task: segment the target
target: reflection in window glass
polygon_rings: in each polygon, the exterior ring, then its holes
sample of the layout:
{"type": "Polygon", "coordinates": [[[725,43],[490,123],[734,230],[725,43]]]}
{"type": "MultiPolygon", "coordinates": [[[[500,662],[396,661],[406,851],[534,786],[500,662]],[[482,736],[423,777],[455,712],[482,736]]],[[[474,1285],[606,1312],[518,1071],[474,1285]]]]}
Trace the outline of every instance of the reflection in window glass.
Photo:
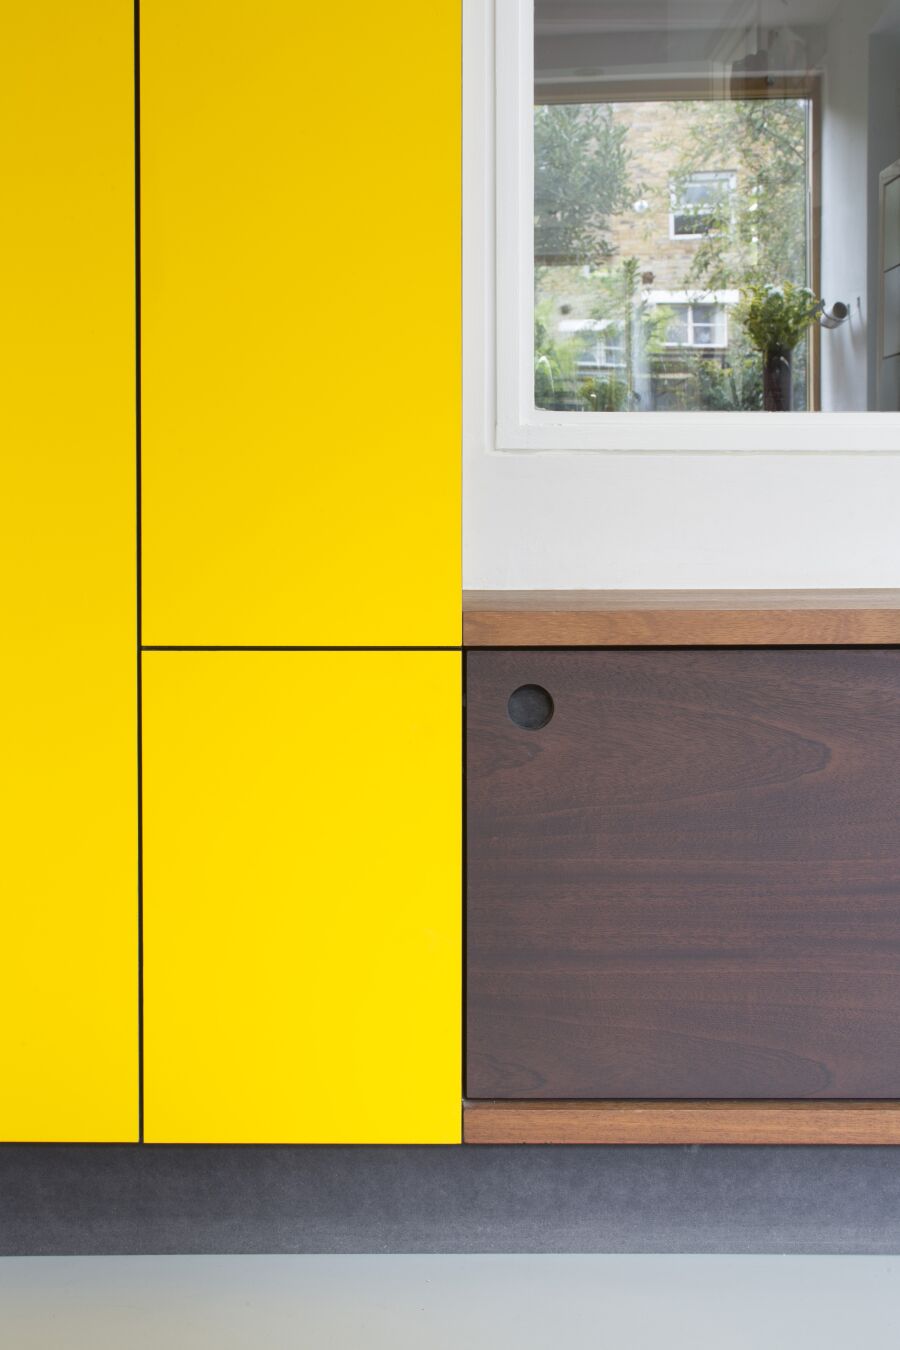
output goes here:
{"type": "Polygon", "coordinates": [[[866,319],[879,304],[878,172],[900,155],[900,111],[893,95],[900,73],[900,4],[868,0],[865,16],[854,0],[535,0],[535,403],[538,408],[571,412],[852,410],[878,406],[880,378],[877,324],[866,319]],[[829,328],[821,320],[836,302],[847,302],[850,318],[829,328]],[[864,162],[868,176],[862,191],[849,198],[847,185],[864,162]]]}

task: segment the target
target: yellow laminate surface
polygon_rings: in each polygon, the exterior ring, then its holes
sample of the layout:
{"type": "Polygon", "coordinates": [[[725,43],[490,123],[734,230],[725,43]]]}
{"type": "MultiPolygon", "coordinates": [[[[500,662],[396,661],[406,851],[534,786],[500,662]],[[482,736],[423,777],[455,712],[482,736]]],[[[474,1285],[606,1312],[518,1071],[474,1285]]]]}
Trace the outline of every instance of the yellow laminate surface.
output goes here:
{"type": "Polygon", "coordinates": [[[450,1143],[460,1140],[461,1074],[461,656],[450,652],[159,652],[144,656],[145,1131],[148,1142],[450,1143]]]}
{"type": "Polygon", "coordinates": [[[152,645],[450,646],[460,643],[460,3],[448,0],[423,8],[416,0],[332,5],[285,0],[224,4],[217,0],[154,0],[142,10],[142,173],[144,642],[152,645]]]}
{"type": "Polygon", "coordinates": [[[4,204],[0,220],[0,448],[0,568],[3,578],[0,725],[2,764],[0,935],[0,1138],[7,1140],[134,1140],[138,1131],[138,992],[134,351],[133,6],[120,0],[32,0],[5,7],[0,46],[0,143],[4,204]]]}

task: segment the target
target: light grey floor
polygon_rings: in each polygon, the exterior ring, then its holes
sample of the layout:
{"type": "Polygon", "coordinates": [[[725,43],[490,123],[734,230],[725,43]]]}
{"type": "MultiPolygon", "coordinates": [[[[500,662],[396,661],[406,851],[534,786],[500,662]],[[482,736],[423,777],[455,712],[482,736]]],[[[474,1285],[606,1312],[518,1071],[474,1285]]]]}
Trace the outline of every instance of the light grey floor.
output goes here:
{"type": "Polygon", "coordinates": [[[900,1259],[885,1257],[664,1256],[543,1255],[333,1256],[19,1257],[0,1259],[0,1346],[14,1350],[289,1350],[556,1350],[570,1346],[617,1350],[894,1350],[900,1343],[900,1259]]]}

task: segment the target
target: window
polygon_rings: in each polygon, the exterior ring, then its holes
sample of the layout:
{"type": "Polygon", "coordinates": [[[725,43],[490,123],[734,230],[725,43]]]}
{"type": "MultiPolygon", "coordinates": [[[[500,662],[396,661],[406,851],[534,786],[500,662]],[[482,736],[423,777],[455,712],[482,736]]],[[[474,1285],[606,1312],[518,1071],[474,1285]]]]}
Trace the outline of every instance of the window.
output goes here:
{"type": "MultiPolygon", "coordinates": [[[[642,82],[638,97],[625,81],[579,89],[575,103],[540,83],[541,65],[536,66],[534,118],[534,266],[536,353],[535,408],[591,412],[600,407],[621,412],[764,410],[771,400],[763,357],[742,320],[741,291],[777,285],[788,304],[816,316],[811,284],[817,267],[809,226],[809,199],[813,161],[811,84],[805,97],[775,97],[779,86],[749,89],[743,79],[733,83],[727,100],[695,84],[681,96],[672,83],[651,99],[652,87],[642,82]],[[583,331],[592,324],[618,331],[625,357],[619,368],[606,378],[603,364],[587,373],[579,356],[583,331]],[[709,290],[711,281],[733,292],[734,321],[727,330],[715,305],[685,304],[684,294],[709,290]],[[724,353],[717,365],[702,364],[688,350],[716,347],[724,353]],[[710,170],[698,167],[724,151],[734,158],[735,169],[710,170]],[[661,287],[682,298],[674,314],[655,298],[661,287]],[[685,350],[680,364],[673,362],[673,346],[685,350]]],[[[809,377],[808,323],[802,327],[788,357],[779,356],[777,393],[786,410],[812,407],[816,389],[809,377]],[[787,390],[782,379],[787,358],[791,362],[787,390]]],[[[542,32],[536,33],[536,58],[544,62],[542,32]]],[[[537,15],[547,8],[546,0],[538,0],[537,15]]]]}
{"type": "Polygon", "coordinates": [[[728,172],[712,171],[687,172],[685,179],[671,185],[672,209],[670,215],[670,233],[672,238],[697,240],[716,231],[729,230],[733,225],[732,196],[736,187],[736,175],[728,172]]]}
{"type": "Polygon", "coordinates": [[[879,405],[878,290],[877,169],[895,158],[900,116],[893,93],[900,63],[885,56],[900,49],[900,21],[887,0],[874,0],[863,24],[851,0],[783,0],[786,13],[755,0],[737,6],[730,0],[628,0],[492,0],[496,7],[496,312],[496,446],[501,449],[900,450],[900,407],[879,405]],[[895,414],[858,422],[863,411],[895,414]]]}
{"type": "Polygon", "coordinates": [[[668,307],[671,315],[666,328],[665,346],[727,349],[727,325],[725,309],[723,305],[703,303],[677,303],[668,307]]]}

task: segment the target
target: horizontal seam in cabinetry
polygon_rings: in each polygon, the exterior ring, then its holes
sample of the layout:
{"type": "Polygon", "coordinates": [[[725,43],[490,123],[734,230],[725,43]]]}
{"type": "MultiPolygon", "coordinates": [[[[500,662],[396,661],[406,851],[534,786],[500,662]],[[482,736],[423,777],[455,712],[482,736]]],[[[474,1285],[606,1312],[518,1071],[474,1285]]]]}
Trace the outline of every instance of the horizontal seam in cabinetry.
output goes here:
{"type": "Polygon", "coordinates": [[[900,648],[900,644],[884,641],[872,641],[864,643],[815,643],[809,642],[742,644],[720,643],[690,644],[644,644],[636,642],[609,644],[585,644],[576,642],[545,644],[525,644],[512,642],[496,644],[463,644],[462,650],[467,653],[490,652],[564,652],[568,653],[618,651],[662,652],[679,651],[720,651],[737,652],[818,650],[823,651],[846,650],[891,650],[900,648]]]}

